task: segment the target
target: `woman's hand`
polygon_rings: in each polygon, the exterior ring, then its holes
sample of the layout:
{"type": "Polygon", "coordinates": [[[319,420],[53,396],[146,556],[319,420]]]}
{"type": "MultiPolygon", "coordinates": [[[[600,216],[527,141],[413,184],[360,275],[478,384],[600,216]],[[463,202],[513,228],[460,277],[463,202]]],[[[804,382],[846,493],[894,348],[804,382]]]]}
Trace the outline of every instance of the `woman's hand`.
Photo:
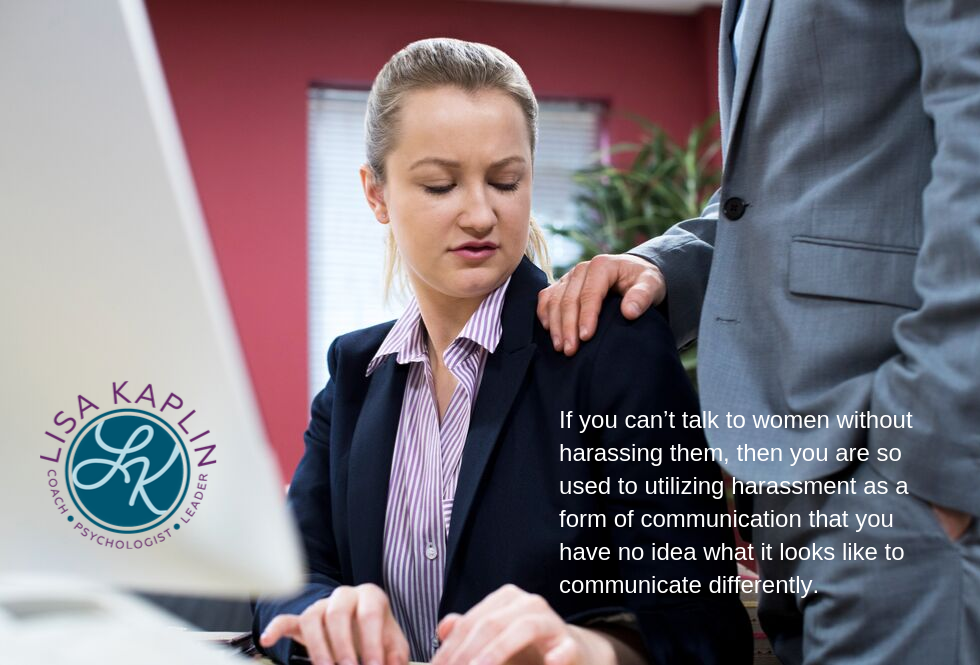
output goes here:
{"type": "Polygon", "coordinates": [[[387,597],[382,589],[372,583],[354,587],[340,586],[328,597],[312,604],[300,615],[282,614],[272,620],[260,638],[260,645],[268,648],[284,637],[296,640],[305,646],[314,665],[354,665],[359,662],[369,665],[405,665],[409,659],[408,643],[393,616],[387,597]]]}
{"type": "Polygon", "coordinates": [[[598,632],[566,624],[542,597],[530,594],[513,585],[506,585],[489,595],[464,615],[448,614],[438,625],[438,634],[443,643],[432,661],[432,665],[495,665],[508,662],[521,664],[542,663],[546,665],[600,665],[616,662],[616,655],[610,641],[598,632]]]}

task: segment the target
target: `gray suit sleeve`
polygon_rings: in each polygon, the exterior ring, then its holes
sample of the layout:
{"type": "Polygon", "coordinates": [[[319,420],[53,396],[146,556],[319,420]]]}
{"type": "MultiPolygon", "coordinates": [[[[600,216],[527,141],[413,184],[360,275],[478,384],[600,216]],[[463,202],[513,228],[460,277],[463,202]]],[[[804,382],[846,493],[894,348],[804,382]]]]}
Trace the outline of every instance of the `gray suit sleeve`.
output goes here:
{"type": "Polygon", "coordinates": [[[668,321],[678,346],[682,347],[697,337],[697,331],[711,263],[719,208],[720,188],[711,198],[699,217],[677,223],[662,235],[652,239],[627,252],[653,262],[664,274],[668,295],[668,321]]]}
{"type": "Polygon", "coordinates": [[[931,178],[923,194],[923,238],[914,273],[914,285],[923,302],[919,309],[899,318],[893,330],[900,353],[881,366],[876,373],[872,397],[872,410],[881,414],[912,414],[913,430],[870,430],[870,449],[900,448],[901,461],[875,464],[881,473],[891,479],[908,481],[910,493],[935,504],[980,516],[980,289],[980,29],[980,5],[974,0],[905,0],[906,26],[919,51],[922,69],[921,86],[924,109],[933,122],[936,152],[931,164],[931,178]]]}

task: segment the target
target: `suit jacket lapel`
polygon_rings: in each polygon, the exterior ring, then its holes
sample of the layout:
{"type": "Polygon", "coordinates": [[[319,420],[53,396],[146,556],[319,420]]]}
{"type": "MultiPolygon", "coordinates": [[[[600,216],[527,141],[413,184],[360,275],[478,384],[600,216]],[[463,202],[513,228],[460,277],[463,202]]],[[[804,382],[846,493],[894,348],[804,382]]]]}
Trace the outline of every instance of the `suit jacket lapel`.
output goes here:
{"type": "MultiPolygon", "coordinates": [[[[760,46],[767,24],[771,6],[771,0],[741,0],[749,4],[744,8],[742,42],[738,57],[738,64],[734,79],[734,86],[730,114],[731,121],[725,146],[725,155],[729,154],[733,138],[737,132],[743,106],[756,61],[760,46]]],[[[728,9],[729,19],[734,21],[734,10],[728,9]]],[[[726,57],[731,60],[730,52],[726,57]]],[[[730,28],[734,29],[734,22],[730,28]]]]}
{"type": "Polygon", "coordinates": [[[719,105],[723,145],[727,145],[727,137],[730,131],[732,100],[734,85],[735,70],[732,55],[732,38],[740,0],[726,0],[723,5],[721,19],[719,58],[719,105]]]}
{"type": "Polygon", "coordinates": [[[447,558],[445,570],[444,599],[453,579],[451,572],[461,538],[482,478],[502,428],[520,388],[536,347],[531,338],[536,315],[535,311],[537,292],[547,284],[543,274],[525,258],[515,272],[509,285],[501,315],[502,336],[496,351],[488,356],[477,397],[470,420],[470,424],[461,461],[447,544],[447,558]]]}
{"type": "Polygon", "coordinates": [[[388,357],[372,374],[369,387],[352,438],[348,472],[348,507],[350,518],[351,561],[355,580],[382,585],[383,536],[393,452],[409,366],[397,364],[394,357],[388,357]]]}

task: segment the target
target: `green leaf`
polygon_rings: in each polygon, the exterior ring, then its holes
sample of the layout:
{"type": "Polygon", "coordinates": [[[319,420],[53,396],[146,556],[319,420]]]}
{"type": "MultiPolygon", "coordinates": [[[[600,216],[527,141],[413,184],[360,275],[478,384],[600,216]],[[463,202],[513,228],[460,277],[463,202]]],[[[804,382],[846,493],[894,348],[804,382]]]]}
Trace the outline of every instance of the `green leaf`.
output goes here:
{"type": "Polygon", "coordinates": [[[575,242],[582,250],[582,260],[600,253],[620,253],[631,249],[639,238],[656,237],[678,221],[698,215],[720,182],[720,171],[717,158],[720,144],[716,137],[717,116],[713,115],[691,130],[683,143],[675,143],[660,126],[645,118],[629,113],[619,113],[637,125],[636,140],[619,143],[595,155],[595,162],[572,176],[578,190],[574,198],[577,221],[552,232],[575,242]],[[630,158],[620,167],[600,161],[611,155],[623,155],[630,158]]]}

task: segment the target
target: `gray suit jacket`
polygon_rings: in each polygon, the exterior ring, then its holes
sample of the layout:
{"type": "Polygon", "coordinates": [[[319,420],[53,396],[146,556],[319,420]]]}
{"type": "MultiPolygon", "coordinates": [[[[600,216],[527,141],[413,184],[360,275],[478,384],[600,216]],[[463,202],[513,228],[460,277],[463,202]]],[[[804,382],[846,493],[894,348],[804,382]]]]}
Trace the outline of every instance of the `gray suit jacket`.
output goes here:
{"type": "Polygon", "coordinates": [[[726,2],[722,14],[720,97],[725,166],[722,186],[701,218],[687,220],[632,251],[655,262],[667,277],[669,321],[681,345],[698,336],[701,406],[716,413],[739,413],[749,418],[744,429],[707,430],[710,443],[726,450],[729,470],[743,479],[802,479],[824,476],[848,465],[835,459],[838,447],[899,448],[902,461],[874,463],[886,478],[907,481],[912,494],[941,505],[980,515],[980,4],[975,0],[882,2],[878,0],[754,0],[745,7],[743,43],[735,76],[729,43],[737,3],[726,2]],[[834,416],[868,410],[877,415],[912,413],[913,429],[839,430],[834,416]],[[751,426],[752,414],[829,414],[831,429],[763,430],[751,426]],[[737,447],[782,449],[783,464],[738,462],[737,447]],[[828,461],[790,466],[789,447],[824,449],[828,461]]]}

